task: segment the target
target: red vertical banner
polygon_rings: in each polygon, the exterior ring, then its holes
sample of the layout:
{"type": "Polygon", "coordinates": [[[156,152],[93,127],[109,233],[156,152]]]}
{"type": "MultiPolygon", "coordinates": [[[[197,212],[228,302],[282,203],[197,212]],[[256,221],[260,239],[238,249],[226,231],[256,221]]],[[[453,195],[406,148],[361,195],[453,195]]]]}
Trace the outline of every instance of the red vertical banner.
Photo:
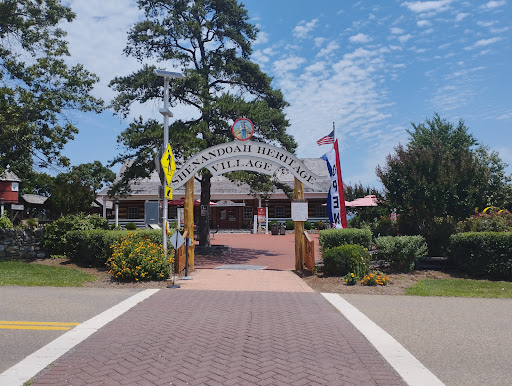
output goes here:
{"type": "Polygon", "coordinates": [[[266,208],[264,207],[258,207],[258,223],[265,223],[266,221],[266,208]]]}

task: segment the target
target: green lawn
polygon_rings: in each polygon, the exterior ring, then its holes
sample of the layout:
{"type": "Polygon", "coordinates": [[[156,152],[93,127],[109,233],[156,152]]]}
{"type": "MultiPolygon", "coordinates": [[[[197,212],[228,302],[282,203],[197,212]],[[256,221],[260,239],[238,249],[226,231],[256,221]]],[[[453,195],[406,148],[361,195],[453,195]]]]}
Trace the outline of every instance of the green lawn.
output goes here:
{"type": "Polygon", "coordinates": [[[503,298],[512,298],[512,283],[508,282],[500,282],[481,280],[459,279],[422,279],[406,290],[406,295],[429,296],[442,296],[465,297],[503,298]]]}
{"type": "Polygon", "coordinates": [[[25,286],[41,286],[70,287],[82,286],[84,282],[97,280],[97,277],[90,275],[84,273],[78,269],[27,263],[20,261],[2,261],[0,264],[0,286],[12,285],[25,286]]]}

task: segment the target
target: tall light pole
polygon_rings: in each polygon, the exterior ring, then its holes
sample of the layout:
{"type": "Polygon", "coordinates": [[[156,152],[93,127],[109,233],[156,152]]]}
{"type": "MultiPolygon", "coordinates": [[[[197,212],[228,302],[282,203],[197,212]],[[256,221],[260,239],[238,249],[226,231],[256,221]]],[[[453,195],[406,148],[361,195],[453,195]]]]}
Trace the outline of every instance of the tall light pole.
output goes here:
{"type": "MultiPolygon", "coordinates": [[[[163,149],[166,149],[169,142],[168,121],[169,117],[172,117],[173,115],[169,108],[169,78],[184,78],[183,74],[177,72],[173,72],[164,70],[155,70],[155,74],[158,76],[163,77],[164,81],[164,93],[163,97],[164,107],[158,110],[164,117],[164,145],[163,149]]],[[[163,231],[162,240],[164,252],[165,256],[167,256],[167,237],[166,230],[167,232],[168,210],[168,201],[165,195],[165,178],[163,184],[163,190],[164,194],[163,201],[163,212],[162,225],[163,231]]]]}

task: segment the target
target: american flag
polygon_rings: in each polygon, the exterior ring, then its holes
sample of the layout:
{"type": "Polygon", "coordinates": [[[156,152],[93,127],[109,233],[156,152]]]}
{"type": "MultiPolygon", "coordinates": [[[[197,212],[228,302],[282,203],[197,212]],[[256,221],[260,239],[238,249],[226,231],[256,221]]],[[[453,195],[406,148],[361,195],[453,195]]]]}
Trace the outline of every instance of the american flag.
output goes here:
{"type": "Polygon", "coordinates": [[[317,144],[320,145],[329,144],[333,144],[334,142],[334,129],[329,135],[325,136],[317,141],[317,144]]]}

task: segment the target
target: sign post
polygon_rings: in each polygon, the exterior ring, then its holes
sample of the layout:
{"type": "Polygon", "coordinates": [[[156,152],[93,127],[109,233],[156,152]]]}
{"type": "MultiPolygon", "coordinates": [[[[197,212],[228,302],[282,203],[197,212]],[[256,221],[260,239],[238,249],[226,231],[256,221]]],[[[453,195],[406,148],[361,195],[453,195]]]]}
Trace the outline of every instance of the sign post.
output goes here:
{"type": "Polygon", "coordinates": [[[170,144],[167,144],[166,150],[164,152],[160,161],[161,166],[165,175],[164,188],[163,216],[162,224],[163,226],[163,246],[165,255],[167,256],[167,248],[168,206],[168,199],[172,199],[172,189],[168,185],[172,180],[176,167],[174,158],[170,144]]]}

